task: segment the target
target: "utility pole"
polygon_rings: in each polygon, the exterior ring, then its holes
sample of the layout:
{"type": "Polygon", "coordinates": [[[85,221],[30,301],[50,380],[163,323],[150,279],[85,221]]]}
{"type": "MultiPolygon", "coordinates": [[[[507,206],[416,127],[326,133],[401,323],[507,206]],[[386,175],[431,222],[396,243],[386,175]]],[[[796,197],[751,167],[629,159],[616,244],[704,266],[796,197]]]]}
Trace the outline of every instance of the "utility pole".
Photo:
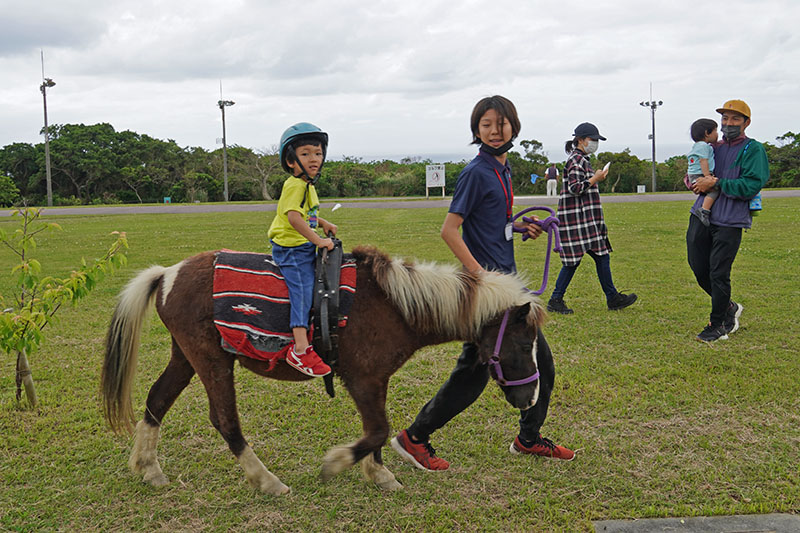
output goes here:
{"type": "Polygon", "coordinates": [[[40,90],[43,96],[44,116],[45,155],[46,173],[47,206],[51,208],[53,204],[52,193],[52,188],[51,171],[49,147],[49,135],[46,98],[46,89],[56,85],[52,79],[44,77],[43,51],[41,51],[42,76],[43,81],[40,86],[40,90]]]}
{"type": "Polygon", "coordinates": [[[641,106],[650,108],[651,115],[652,133],[648,136],[652,141],[652,192],[656,192],[656,151],[655,128],[655,110],[664,103],[661,100],[657,101],[653,100],[652,93],[652,83],[650,83],[650,101],[639,102],[641,106]]]}
{"type": "Polygon", "coordinates": [[[225,117],[225,107],[234,105],[235,102],[228,100],[222,100],[222,84],[220,80],[220,100],[217,102],[222,114],[222,125],[223,135],[222,139],[223,143],[223,160],[224,182],[224,199],[226,203],[229,200],[228,183],[227,158],[226,130],[225,117]]]}

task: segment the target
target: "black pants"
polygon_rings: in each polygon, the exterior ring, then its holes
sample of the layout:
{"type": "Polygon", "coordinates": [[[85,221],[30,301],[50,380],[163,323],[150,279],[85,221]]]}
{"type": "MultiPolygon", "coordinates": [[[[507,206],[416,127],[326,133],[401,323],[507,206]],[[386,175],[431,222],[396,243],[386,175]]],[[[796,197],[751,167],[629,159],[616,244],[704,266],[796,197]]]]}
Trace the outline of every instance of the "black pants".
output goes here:
{"type": "Polygon", "coordinates": [[[701,288],[711,296],[712,308],[710,318],[711,324],[715,326],[723,324],[726,312],[730,303],[731,295],[730,275],[732,266],[741,242],[741,228],[724,227],[713,225],[705,227],[696,216],[690,216],[689,224],[686,237],[688,262],[701,288]]]}
{"type": "MultiPolygon", "coordinates": [[[[470,343],[464,343],[462,352],[457,361],[456,366],[447,380],[432,399],[422,408],[412,425],[408,429],[409,433],[418,439],[425,440],[436,430],[440,428],[474,402],[485,388],[490,377],[488,365],[479,362],[477,346],[470,343]]],[[[536,440],[546,417],[555,375],[554,365],[551,350],[540,330],[537,345],[537,361],[540,374],[540,387],[537,403],[531,408],[520,412],[520,437],[526,440],[536,440]]]]}

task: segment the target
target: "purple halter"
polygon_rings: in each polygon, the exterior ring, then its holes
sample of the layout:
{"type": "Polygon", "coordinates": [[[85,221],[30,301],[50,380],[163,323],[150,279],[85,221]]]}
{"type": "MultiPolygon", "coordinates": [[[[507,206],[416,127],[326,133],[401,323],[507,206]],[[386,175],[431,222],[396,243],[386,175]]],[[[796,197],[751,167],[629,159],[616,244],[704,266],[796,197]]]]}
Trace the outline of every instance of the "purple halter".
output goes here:
{"type": "Polygon", "coordinates": [[[494,368],[495,374],[495,379],[498,384],[502,386],[512,386],[528,384],[539,379],[540,374],[538,370],[532,375],[526,378],[508,381],[504,378],[499,358],[499,354],[505,329],[508,321],[509,311],[506,310],[499,330],[497,339],[493,354],[487,363],[494,368]]]}

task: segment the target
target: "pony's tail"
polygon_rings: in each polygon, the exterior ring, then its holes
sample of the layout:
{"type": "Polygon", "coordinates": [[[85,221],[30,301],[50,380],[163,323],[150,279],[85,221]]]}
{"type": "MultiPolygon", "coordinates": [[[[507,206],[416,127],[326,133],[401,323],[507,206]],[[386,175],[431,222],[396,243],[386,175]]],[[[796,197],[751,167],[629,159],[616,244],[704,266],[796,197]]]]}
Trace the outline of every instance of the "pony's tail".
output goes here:
{"type": "Polygon", "coordinates": [[[101,379],[101,389],[104,415],[114,432],[132,431],[135,420],[132,407],[131,390],[137,361],[140,333],[145,316],[154,299],[162,277],[167,268],[159,266],[153,266],[140,273],[130,281],[120,294],[107,334],[105,356],[101,379]]]}

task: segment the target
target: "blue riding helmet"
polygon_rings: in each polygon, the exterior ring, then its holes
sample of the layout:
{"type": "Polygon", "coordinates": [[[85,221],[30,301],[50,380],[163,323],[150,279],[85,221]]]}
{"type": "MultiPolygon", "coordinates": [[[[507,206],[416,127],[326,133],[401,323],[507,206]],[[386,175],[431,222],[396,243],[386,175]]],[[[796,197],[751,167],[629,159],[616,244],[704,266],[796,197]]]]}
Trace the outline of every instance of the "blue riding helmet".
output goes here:
{"type": "MultiPolygon", "coordinates": [[[[290,152],[295,160],[293,143],[302,137],[308,136],[310,140],[321,143],[323,154],[323,163],[327,152],[328,138],[328,134],[324,132],[318,127],[310,123],[302,122],[293,125],[286,129],[281,137],[280,144],[279,158],[283,169],[288,173],[293,173],[287,163],[287,156],[290,152]]],[[[307,176],[315,182],[316,177],[307,176]]],[[[305,169],[302,169],[304,174],[306,174],[305,169]]]]}

